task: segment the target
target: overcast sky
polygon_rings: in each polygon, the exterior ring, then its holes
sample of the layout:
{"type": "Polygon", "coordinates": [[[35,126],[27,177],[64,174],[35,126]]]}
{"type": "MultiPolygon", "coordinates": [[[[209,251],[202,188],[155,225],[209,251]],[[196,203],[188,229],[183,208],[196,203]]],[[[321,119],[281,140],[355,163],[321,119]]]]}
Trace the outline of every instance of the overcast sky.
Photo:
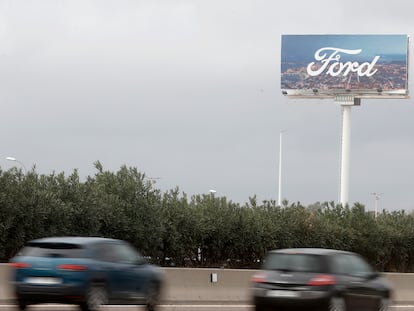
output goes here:
{"type": "MultiPolygon", "coordinates": [[[[5,160],[8,155],[17,158],[29,169],[35,165],[38,173],[64,172],[69,175],[77,168],[82,178],[96,173],[93,163],[99,159],[106,170],[116,171],[123,165],[136,167],[150,177],[159,177],[155,185],[164,191],[177,187],[189,195],[207,193],[211,189],[233,201],[243,203],[255,193],[260,201],[278,198],[279,133],[283,129],[283,162],[282,197],[305,205],[321,201],[338,201],[339,187],[341,123],[341,108],[332,99],[316,100],[290,99],[283,96],[280,89],[280,34],[414,34],[414,2],[410,0],[379,1],[333,0],[296,1],[226,0],[110,0],[0,0],[0,165],[3,171],[20,164],[5,160]]],[[[362,100],[361,106],[352,108],[350,203],[360,202],[374,210],[373,192],[382,193],[379,208],[414,210],[414,105],[412,99],[384,100],[362,100]]],[[[408,87],[413,90],[411,79],[408,87]]]]}

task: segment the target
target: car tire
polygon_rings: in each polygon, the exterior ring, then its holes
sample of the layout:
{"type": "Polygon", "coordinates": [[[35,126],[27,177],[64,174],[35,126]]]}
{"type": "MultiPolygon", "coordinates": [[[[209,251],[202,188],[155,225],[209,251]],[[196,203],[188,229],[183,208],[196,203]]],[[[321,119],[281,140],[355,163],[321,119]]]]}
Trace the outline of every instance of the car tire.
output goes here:
{"type": "Polygon", "coordinates": [[[146,299],[145,303],[147,311],[156,311],[157,309],[157,305],[159,304],[160,288],[159,284],[152,282],[149,286],[147,290],[146,299]]]}
{"type": "Polygon", "coordinates": [[[340,297],[332,297],[330,300],[329,304],[328,311],[346,311],[346,306],[344,298],[340,297]]]}
{"type": "Polygon", "coordinates": [[[267,309],[265,308],[261,305],[256,304],[254,308],[255,311],[264,311],[267,309]]]}
{"type": "Polygon", "coordinates": [[[19,299],[18,300],[18,306],[19,310],[26,310],[27,306],[27,305],[26,301],[19,299]]]}
{"type": "Polygon", "coordinates": [[[86,296],[85,303],[84,301],[81,305],[81,310],[84,311],[97,311],[103,305],[107,304],[108,300],[107,296],[107,292],[104,286],[99,284],[94,284],[89,287],[89,288],[86,294],[86,296]]]}
{"type": "Polygon", "coordinates": [[[377,310],[382,311],[388,311],[390,309],[391,303],[391,299],[389,298],[382,297],[380,302],[379,309],[377,310]]]}

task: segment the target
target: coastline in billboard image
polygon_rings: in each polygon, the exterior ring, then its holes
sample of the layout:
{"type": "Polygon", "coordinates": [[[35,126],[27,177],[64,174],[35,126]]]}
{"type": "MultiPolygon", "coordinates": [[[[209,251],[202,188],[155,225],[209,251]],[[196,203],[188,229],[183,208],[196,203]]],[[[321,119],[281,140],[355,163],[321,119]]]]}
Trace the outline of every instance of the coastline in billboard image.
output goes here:
{"type": "Polygon", "coordinates": [[[281,87],[284,94],[304,96],[308,95],[327,96],[334,96],[340,94],[350,93],[360,96],[385,95],[407,97],[408,93],[408,35],[282,35],[281,70],[281,87]]]}

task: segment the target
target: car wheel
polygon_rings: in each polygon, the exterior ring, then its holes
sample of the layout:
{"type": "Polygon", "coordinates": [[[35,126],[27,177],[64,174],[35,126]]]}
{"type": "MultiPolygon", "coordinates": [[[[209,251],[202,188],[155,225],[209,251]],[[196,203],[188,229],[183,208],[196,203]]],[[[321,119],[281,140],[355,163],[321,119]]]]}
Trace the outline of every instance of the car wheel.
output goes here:
{"type": "Polygon", "coordinates": [[[391,300],[388,298],[383,298],[385,297],[381,298],[380,305],[378,310],[381,311],[388,311],[390,307],[391,303],[391,300]]]}
{"type": "Polygon", "coordinates": [[[27,306],[26,302],[23,300],[19,299],[18,302],[19,311],[20,310],[25,310],[27,306]]]}
{"type": "Polygon", "coordinates": [[[147,290],[146,301],[146,307],[148,311],[155,311],[157,306],[159,302],[159,294],[160,289],[158,284],[156,283],[151,283],[148,288],[147,290]]]}
{"type": "Polygon", "coordinates": [[[107,293],[103,285],[93,284],[88,290],[86,294],[86,299],[84,303],[81,306],[82,311],[98,311],[101,306],[106,304],[107,302],[107,293]]]}
{"type": "Polygon", "coordinates": [[[263,306],[259,305],[256,304],[254,310],[257,311],[262,311],[266,310],[263,306]]]}
{"type": "Polygon", "coordinates": [[[346,306],[344,298],[340,297],[332,297],[330,300],[329,304],[328,311],[346,311],[346,306]]]}

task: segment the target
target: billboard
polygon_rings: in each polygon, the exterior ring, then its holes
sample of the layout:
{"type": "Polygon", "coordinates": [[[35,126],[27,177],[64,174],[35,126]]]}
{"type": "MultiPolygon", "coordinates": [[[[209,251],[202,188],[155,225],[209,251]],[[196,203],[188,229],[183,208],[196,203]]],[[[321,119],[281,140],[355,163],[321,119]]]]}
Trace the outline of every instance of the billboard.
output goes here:
{"type": "Polygon", "coordinates": [[[408,97],[408,35],[282,35],[281,42],[281,87],[283,95],[305,97],[333,97],[344,94],[351,95],[357,98],[404,98],[408,97]]]}

